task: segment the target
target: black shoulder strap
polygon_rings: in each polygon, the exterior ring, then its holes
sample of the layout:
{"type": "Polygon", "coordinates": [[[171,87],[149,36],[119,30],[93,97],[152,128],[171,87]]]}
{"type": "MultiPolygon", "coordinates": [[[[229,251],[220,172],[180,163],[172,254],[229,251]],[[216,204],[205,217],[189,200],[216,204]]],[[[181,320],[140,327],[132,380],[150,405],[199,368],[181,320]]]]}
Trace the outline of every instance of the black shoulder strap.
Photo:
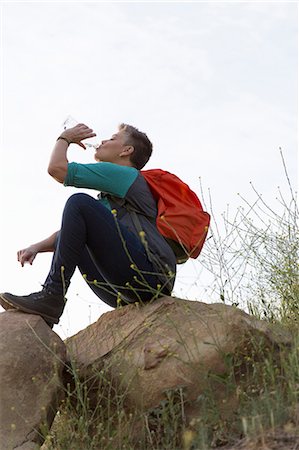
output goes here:
{"type": "MultiPolygon", "coordinates": [[[[141,240],[141,232],[144,231],[140,222],[138,215],[142,215],[146,217],[150,221],[153,223],[156,223],[156,217],[151,217],[145,214],[136,208],[124,198],[114,197],[109,194],[103,193],[97,197],[106,197],[122,207],[129,213],[135,228],[141,240]]],[[[175,253],[176,259],[177,264],[181,264],[187,261],[189,258],[185,251],[179,243],[169,238],[164,238],[167,242],[175,253]]],[[[156,259],[154,254],[150,250],[146,245],[146,250],[149,258],[152,263],[156,259]]],[[[117,215],[121,219],[122,215],[121,213],[117,215]]]]}

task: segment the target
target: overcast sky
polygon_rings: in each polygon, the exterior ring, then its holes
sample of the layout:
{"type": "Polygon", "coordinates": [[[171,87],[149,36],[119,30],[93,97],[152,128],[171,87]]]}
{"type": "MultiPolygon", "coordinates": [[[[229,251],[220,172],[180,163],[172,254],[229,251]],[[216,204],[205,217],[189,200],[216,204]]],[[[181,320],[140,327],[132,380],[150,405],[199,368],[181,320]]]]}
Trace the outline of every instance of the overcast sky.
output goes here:
{"type": "MultiPolygon", "coordinates": [[[[38,255],[33,266],[20,267],[16,259],[16,251],[48,236],[60,227],[61,216],[66,199],[77,190],[63,187],[46,173],[50,154],[63,122],[69,114],[94,128],[99,140],[111,136],[121,122],[129,123],[146,132],[154,145],[154,154],[147,168],[159,167],[176,173],[200,195],[200,178],[206,194],[210,190],[217,218],[229,203],[232,210],[240,203],[237,193],[251,199],[250,180],[269,202],[275,201],[277,186],[286,187],[279,151],[282,146],[292,184],[297,186],[297,100],[298,20],[297,3],[287,2],[118,3],[82,2],[1,2],[1,9],[1,184],[1,269],[0,290],[24,295],[40,290],[50,266],[51,254],[38,255]]],[[[95,320],[108,309],[85,285],[76,272],[67,296],[69,300],[63,317],[55,330],[62,337],[73,334],[95,320]]],[[[179,268],[175,292],[178,296],[210,301],[203,297],[205,277],[195,286],[192,277],[200,272],[200,258],[179,268]]],[[[69,161],[93,162],[93,152],[70,146],[69,161]]]]}

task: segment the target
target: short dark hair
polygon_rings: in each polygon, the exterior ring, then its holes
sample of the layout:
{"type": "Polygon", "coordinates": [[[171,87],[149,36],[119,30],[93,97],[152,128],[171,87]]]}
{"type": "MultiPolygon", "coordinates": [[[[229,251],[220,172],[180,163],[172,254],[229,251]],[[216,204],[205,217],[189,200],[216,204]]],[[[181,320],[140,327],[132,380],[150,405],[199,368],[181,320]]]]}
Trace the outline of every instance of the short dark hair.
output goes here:
{"type": "Polygon", "coordinates": [[[130,159],[131,163],[139,170],[143,168],[148,161],[152,153],[152,144],[146,134],[140,131],[136,128],[130,125],[123,123],[119,125],[119,131],[124,130],[127,137],[125,144],[130,145],[134,147],[134,152],[131,154],[130,159]]]}

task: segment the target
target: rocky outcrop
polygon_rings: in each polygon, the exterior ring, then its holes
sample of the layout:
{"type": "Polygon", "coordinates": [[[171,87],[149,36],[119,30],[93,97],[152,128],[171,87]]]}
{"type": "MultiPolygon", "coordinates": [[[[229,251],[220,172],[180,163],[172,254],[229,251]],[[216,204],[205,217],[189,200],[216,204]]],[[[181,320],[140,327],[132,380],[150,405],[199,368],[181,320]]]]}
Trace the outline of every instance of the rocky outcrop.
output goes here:
{"type": "MultiPolygon", "coordinates": [[[[71,401],[75,402],[81,385],[83,389],[79,403],[84,398],[93,416],[93,425],[97,428],[96,410],[101,411],[101,420],[111,420],[114,408],[120,405],[132,418],[136,442],[140,442],[142,430],[141,418],[151,410],[159,418],[160,405],[178,397],[181,411],[181,419],[192,428],[192,422],[202,414],[200,399],[204,397],[206,392],[212,390],[219,407],[219,413],[226,417],[233,413],[237,403],[236,390],[229,390],[224,382],[233,367],[236,383],[244,374],[249,375],[255,360],[262,358],[270,349],[272,354],[291,344],[291,337],[282,327],[274,327],[249,315],[235,307],[177,299],[173,297],[164,297],[150,304],[143,305],[133,304],[104,314],[95,323],[63,342],[46,324],[40,317],[11,310],[0,314],[1,338],[0,366],[1,370],[1,413],[0,450],[32,450],[45,439],[40,433],[41,425],[50,426],[63,393],[63,385],[68,385],[71,401]],[[67,370],[63,370],[65,361],[67,370]]],[[[150,434],[155,422],[149,420],[147,426],[150,434]]],[[[121,437],[116,435],[115,440],[121,441],[121,437]]]]}
{"type": "Polygon", "coordinates": [[[41,317],[11,310],[0,314],[0,379],[1,383],[0,396],[0,450],[32,450],[40,447],[39,443],[43,442],[44,438],[41,427],[45,430],[50,427],[63,394],[62,371],[65,361],[65,346],[63,342],[49,327],[41,317]]]}
{"type": "Polygon", "coordinates": [[[263,358],[268,349],[275,349],[279,352],[280,346],[291,344],[291,338],[287,332],[280,328],[259,320],[234,307],[221,304],[207,304],[200,302],[182,300],[171,297],[166,297],[145,306],[131,305],[103,315],[98,321],[67,340],[68,353],[77,370],[77,374],[88,387],[90,404],[95,408],[99,398],[99,389],[103,389],[100,375],[105,372],[119,396],[122,392],[125,397],[124,405],[128,412],[144,412],[158,407],[160,403],[167,400],[166,393],[179,390],[184,397],[184,410],[185,420],[189,422],[200,415],[200,403],[196,400],[204,394],[207,388],[213,389],[215,398],[219,400],[219,408],[225,416],[233,413],[237,398],[233,395],[229,396],[225,383],[213,382],[213,378],[224,379],[235,363],[235,377],[242,377],[242,371],[247,373],[256,358],[263,358]]]}

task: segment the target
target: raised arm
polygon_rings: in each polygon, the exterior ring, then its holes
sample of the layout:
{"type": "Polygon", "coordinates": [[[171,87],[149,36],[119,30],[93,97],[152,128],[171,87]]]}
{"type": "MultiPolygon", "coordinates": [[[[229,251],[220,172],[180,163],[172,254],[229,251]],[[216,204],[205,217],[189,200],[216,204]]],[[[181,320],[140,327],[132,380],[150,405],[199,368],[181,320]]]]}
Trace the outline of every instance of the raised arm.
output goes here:
{"type": "Polygon", "coordinates": [[[75,143],[85,149],[84,143],[80,142],[84,139],[96,136],[92,129],[87,126],[83,124],[78,124],[74,127],[63,131],[57,140],[51,155],[49,164],[48,168],[48,172],[57,182],[63,183],[65,178],[67,174],[67,169],[68,165],[67,152],[68,148],[71,143],[75,143]]]}

